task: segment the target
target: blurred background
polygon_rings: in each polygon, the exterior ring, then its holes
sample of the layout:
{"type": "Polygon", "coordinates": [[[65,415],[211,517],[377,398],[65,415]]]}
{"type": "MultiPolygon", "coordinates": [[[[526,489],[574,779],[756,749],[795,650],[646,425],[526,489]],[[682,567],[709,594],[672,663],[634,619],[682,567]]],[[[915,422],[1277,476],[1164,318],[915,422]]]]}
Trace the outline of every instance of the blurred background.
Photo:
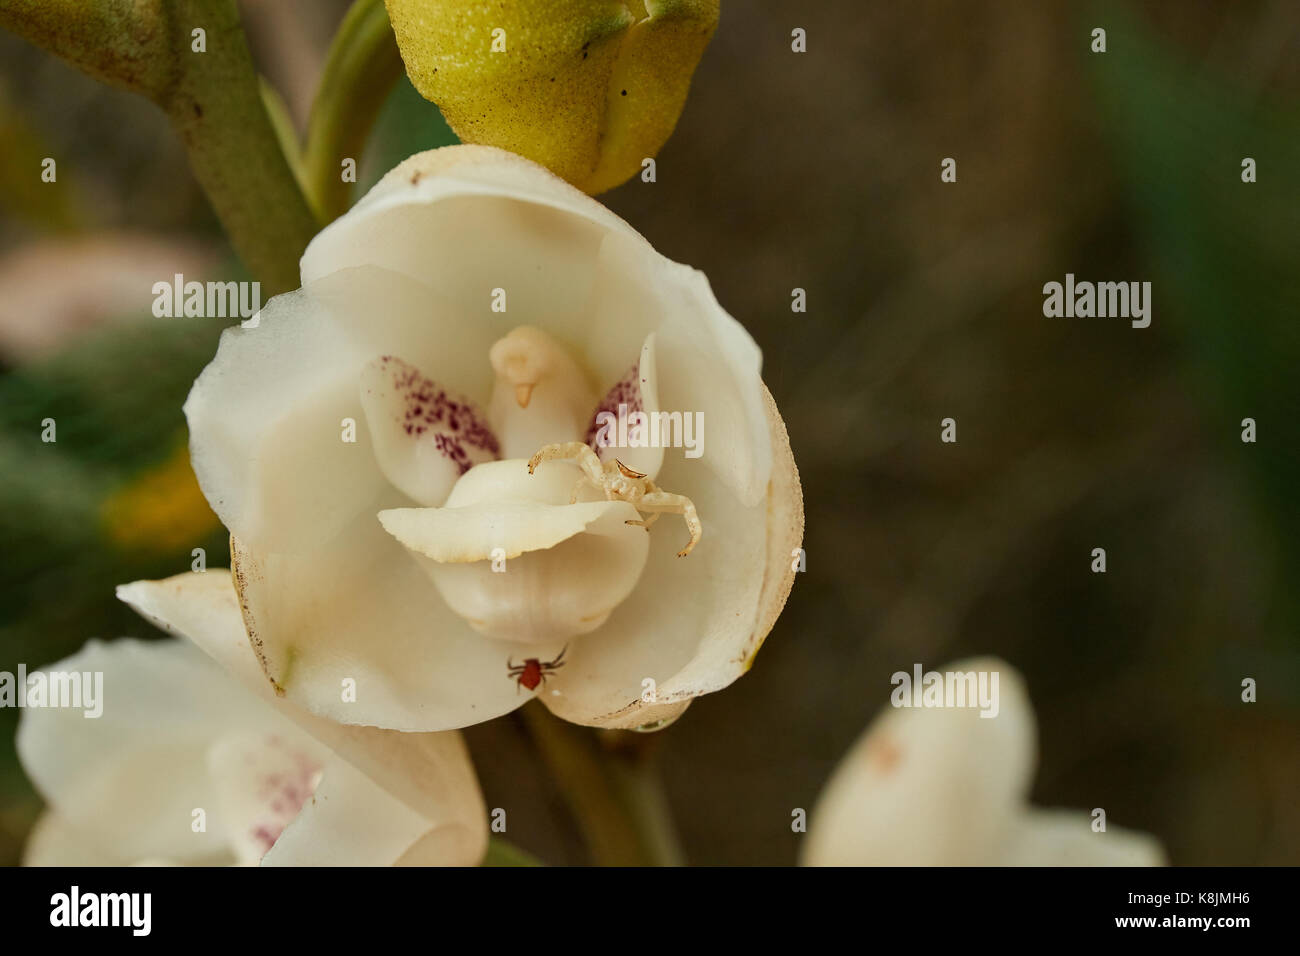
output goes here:
{"type": "MultiPolygon", "coordinates": [[[[654,185],[635,180],[601,197],[670,257],[705,270],[720,301],[763,346],[766,380],[785,416],[807,497],[806,568],[752,672],[727,691],[699,699],[673,728],[652,738],[688,861],[699,864],[788,864],[797,859],[791,809],[811,807],[835,764],[888,699],[890,673],[978,654],[1000,655],[1025,673],[1040,723],[1035,803],[1106,810],[1110,823],[1157,834],[1175,864],[1300,863],[1300,429],[1300,6],[1290,0],[1071,3],[728,1],[654,185]],[[1070,273],[1087,280],[1152,281],[1153,323],[1143,331],[1115,319],[1044,319],[1042,285],[1070,273]],[[1107,549],[1107,574],[1089,572],[1093,547],[1107,549]],[[958,443],[939,442],[944,417],[957,419],[958,443]],[[957,159],[957,183],[939,181],[942,158],[957,159]],[[1241,702],[1242,678],[1258,680],[1258,703],[1241,702]],[[1108,53],[1088,52],[1096,26],[1106,28],[1108,53]],[[1257,160],[1258,183],[1242,184],[1242,158],[1257,160]],[[807,313],[790,312],[792,288],[807,290],[807,313]],[[1258,443],[1240,441],[1244,417],[1258,422],[1258,443]],[[793,28],[807,30],[807,53],[790,51],[793,28]]],[[[154,633],[112,597],[115,583],[188,571],[196,546],[214,568],[228,563],[225,536],[189,472],[181,401],[213,350],[223,320],[153,318],[151,284],[165,276],[243,278],[165,117],[145,100],[104,87],[9,35],[0,35],[0,671],[51,664],[93,638],[154,633]],[[44,156],[58,157],[58,187],[38,180],[44,156]],[[42,419],[57,419],[57,445],[40,442],[42,419]]],[[[508,807],[512,841],[551,863],[585,862],[581,832],[516,717],[467,732],[489,807],[508,807]]],[[[329,39],[346,6],[337,0],[247,0],[242,5],[257,61],[302,127],[329,39]]],[[[390,99],[362,168],[362,186],[413,151],[455,141],[434,109],[403,80],[390,99]]],[[[40,805],[13,754],[13,710],[0,710],[0,863],[15,863],[40,805]]]]}

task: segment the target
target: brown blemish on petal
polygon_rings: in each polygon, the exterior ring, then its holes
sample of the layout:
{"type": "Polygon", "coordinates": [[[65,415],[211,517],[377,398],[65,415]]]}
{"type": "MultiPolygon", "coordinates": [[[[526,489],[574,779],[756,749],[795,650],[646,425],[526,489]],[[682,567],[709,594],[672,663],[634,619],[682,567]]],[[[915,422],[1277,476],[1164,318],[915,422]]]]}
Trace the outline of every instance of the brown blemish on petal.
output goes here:
{"type": "Polygon", "coordinates": [[[251,585],[265,583],[264,574],[250,554],[232,533],[230,537],[231,569],[232,577],[249,643],[276,695],[283,698],[286,693],[284,687],[271,673],[271,665],[246,593],[251,585]]]}
{"type": "Polygon", "coordinates": [[[746,649],[744,668],[748,670],[787,601],[797,573],[793,568],[791,552],[801,546],[804,528],[804,511],[801,485],[785,425],[770,393],[764,383],[763,388],[764,406],[772,448],[772,474],[766,494],[767,545],[767,562],[758,603],[759,610],[754,632],[746,649]]]}
{"type": "Polygon", "coordinates": [[[885,774],[891,773],[902,761],[903,753],[901,749],[893,739],[882,733],[869,738],[866,749],[866,761],[868,765],[885,774]]]}

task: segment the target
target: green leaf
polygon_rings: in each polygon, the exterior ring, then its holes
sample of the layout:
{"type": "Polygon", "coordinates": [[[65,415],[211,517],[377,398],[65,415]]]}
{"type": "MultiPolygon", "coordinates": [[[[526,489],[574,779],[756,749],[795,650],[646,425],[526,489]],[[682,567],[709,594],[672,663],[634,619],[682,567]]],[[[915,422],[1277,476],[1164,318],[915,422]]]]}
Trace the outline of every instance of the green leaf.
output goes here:
{"type": "Polygon", "coordinates": [[[480,866],[489,867],[536,867],[545,865],[535,857],[506,841],[493,836],[489,841],[487,853],[480,866]]]}
{"type": "MultiPolygon", "coordinates": [[[[1294,103],[1276,103],[1177,53],[1126,7],[1106,3],[1091,20],[1108,26],[1108,52],[1086,58],[1102,114],[1099,127],[1115,152],[1138,230],[1153,267],[1154,332],[1178,339],[1185,347],[1190,392],[1200,401],[1225,461],[1236,464],[1251,489],[1264,528],[1274,534],[1280,560],[1290,567],[1281,580],[1300,577],[1300,511],[1293,500],[1300,483],[1300,450],[1295,423],[1300,420],[1300,321],[1300,195],[1294,173],[1300,166],[1300,111],[1294,103]],[[1251,445],[1240,441],[1243,418],[1256,419],[1259,441],[1251,445]],[[1242,182],[1242,159],[1256,159],[1258,182],[1242,182]]],[[[1285,615],[1300,616],[1300,597],[1292,593],[1285,615]]]]}

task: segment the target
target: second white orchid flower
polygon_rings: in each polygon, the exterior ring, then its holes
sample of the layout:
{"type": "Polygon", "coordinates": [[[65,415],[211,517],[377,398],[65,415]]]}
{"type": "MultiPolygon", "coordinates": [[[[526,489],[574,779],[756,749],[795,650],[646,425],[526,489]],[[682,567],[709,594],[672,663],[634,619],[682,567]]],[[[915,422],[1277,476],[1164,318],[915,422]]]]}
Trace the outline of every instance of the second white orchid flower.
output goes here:
{"type": "Polygon", "coordinates": [[[465,746],[458,733],[404,734],[322,720],[276,698],[252,658],[229,574],[214,571],[171,581],[143,582],[121,588],[118,595],[149,619],[192,640],[93,642],[49,670],[103,675],[102,717],[86,720],[79,709],[26,710],[17,735],[18,755],[48,806],[26,847],[26,865],[474,865],[487,847],[487,814],[465,746]]]}

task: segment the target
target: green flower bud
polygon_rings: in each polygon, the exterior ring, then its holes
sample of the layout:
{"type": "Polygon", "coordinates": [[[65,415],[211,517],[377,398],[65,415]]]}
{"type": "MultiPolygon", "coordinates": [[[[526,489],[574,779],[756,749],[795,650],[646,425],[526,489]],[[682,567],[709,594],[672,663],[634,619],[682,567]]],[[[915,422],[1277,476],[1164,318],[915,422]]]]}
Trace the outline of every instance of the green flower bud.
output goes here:
{"type": "Polygon", "coordinates": [[[439,105],[448,123],[464,142],[500,147],[536,161],[592,195],[619,185],[640,170],[644,159],[654,156],[670,135],[683,108],[694,69],[716,27],[720,0],[631,0],[625,3],[596,0],[517,0],[505,3],[485,3],[468,0],[385,0],[408,75],[422,95],[439,105]]]}

